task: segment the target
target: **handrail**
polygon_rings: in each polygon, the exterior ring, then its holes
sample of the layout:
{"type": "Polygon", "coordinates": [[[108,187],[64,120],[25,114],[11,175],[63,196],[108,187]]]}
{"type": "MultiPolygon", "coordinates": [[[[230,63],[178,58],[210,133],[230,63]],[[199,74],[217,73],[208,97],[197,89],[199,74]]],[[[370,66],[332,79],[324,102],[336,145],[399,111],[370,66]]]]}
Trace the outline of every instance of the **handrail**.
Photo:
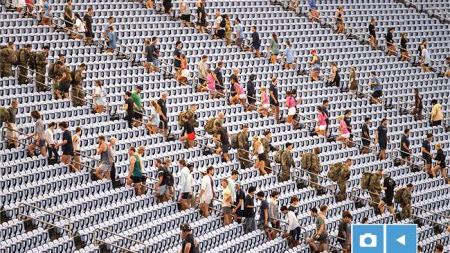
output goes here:
{"type": "MultiPolygon", "coordinates": [[[[72,238],[72,233],[73,225],[70,219],[70,218],[61,215],[54,212],[51,212],[45,209],[29,204],[22,202],[21,201],[18,205],[17,210],[17,217],[22,218],[20,217],[24,217],[29,218],[26,220],[33,220],[33,219],[51,226],[57,227],[66,231],[67,231],[69,237],[72,238]],[[20,207],[24,206],[36,209],[42,212],[44,212],[55,216],[63,220],[67,221],[67,223],[64,227],[58,226],[49,222],[21,213],[20,207]]],[[[24,210],[25,212],[25,207],[24,210]]]]}
{"type": "Polygon", "coordinates": [[[99,231],[102,231],[113,235],[121,238],[144,246],[144,253],[150,253],[150,249],[149,249],[148,245],[141,241],[136,240],[132,238],[124,236],[106,229],[100,228],[96,228],[93,233],[93,240],[95,245],[99,245],[99,242],[109,245],[113,247],[121,249],[127,251],[125,252],[135,253],[137,251],[132,251],[123,247],[117,245],[112,242],[107,242],[101,239],[99,239],[99,231]]]}
{"type": "Polygon", "coordinates": [[[324,186],[319,183],[315,183],[310,181],[310,180],[293,175],[295,176],[293,177],[307,181],[311,183],[316,184],[322,188],[327,188],[331,186],[336,185],[337,188],[337,183],[335,182],[331,179],[329,177],[323,176],[322,175],[311,172],[308,171],[302,168],[296,168],[294,169],[302,172],[303,172],[303,176],[305,172],[307,175],[310,174],[314,175],[320,178],[324,179],[328,181],[331,181],[331,184],[329,185],[324,186]]]}
{"type": "MultiPolygon", "coordinates": [[[[27,69],[29,71],[34,71],[35,73],[48,78],[50,80],[55,81],[54,79],[46,75],[41,74],[36,71],[22,65],[18,65],[18,67],[27,69]]],[[[81,98],[73,95],[72,93],[71,95],[72,97],[84,102],[91,105],[93,105],[95,104],[91,102],[86,99],[81,98]]],[[[45,83],[38,81],[35,79],[33,80],[37,83],[38,83],[43,86],[51,90],[53,89],[53,87],[45,83]]],[[[23,75],[19,73],[20,76],[24,76],[27,77],[29,76],[23,75]]]]}

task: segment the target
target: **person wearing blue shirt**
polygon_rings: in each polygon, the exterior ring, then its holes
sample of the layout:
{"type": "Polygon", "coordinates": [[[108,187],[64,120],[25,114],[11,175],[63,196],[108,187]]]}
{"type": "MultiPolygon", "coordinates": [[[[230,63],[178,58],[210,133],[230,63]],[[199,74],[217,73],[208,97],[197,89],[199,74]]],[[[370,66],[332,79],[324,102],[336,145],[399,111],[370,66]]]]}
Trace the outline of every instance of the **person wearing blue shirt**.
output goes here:
{"type": "Polygon", "coordinates": [[[237,19],[236,17],[235,21],[235,25],[236,41],[237,46],[242,50],[243,48],[243,28],[238,17],[237,19]]]}
{"type": "Polygon", "coordinates": [[[116,49],[117,45],[118,37],[117,38],[117,33],[115,33],[114,29],[112,26],[108,28],[107,39],[107,50],[108,52],[112,52],[116,49]]]}
{"type": "Polygon", "coordinates": [[[285,57],[285,63],[284,68],[287,69],[291,69],[293,68],[294,58],[294,52],[293,52],[291,43],[288,40],[286,43],[286,48],[284,53],[285,57]]]}

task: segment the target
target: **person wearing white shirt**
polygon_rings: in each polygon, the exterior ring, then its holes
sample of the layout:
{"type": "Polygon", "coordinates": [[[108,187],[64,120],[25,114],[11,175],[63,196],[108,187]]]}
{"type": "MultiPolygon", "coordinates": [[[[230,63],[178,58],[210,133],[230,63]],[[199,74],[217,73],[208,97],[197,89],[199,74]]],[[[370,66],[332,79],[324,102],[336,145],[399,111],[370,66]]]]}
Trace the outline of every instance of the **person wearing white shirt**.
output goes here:
{"type": "Polygon", "coordinates": [[[231,192],[232,196],[232,203],[235,203],[236,199],[236,180],[238,179],[239,173],[237,170],[233,170],[231,173],[231,175],[228,179],[228,188],[231,192]]]}
{"type": "Polygon", "coordinates": [[[421,53],[422,65],[422,69],[427,72],[431,71],[431,67],[430,69],[431,63],[431,57],[429,52],[427,48],[425,47],[424,46],[421,53]]]}
{"type": "Polygon", "coordinates": [[[44,133],[45,140],[47,144],[48,162],[51,165],[57,163],[59,159],[59,157],[57,149],[55,146],[54,134],[54,130],[55,130],[57,125],[55,122],[51,122],[53,123],[50,123],[44,133]]]}
{"type": "Polygon", "coordinates": [[[287,206],[282,206],[281,208],[281,212],[285,215],[286,219],[286,223],[288,224],[287,229],[291,238],[293,241],[293,246],[294,246],[298,245],[300,238],[301,230],[300,225],[296,216],[294,212],[290,210],[289,210],[287,206]]]}
{"type": "Polygon", "coordinates": [[[180,201],[181,209],[181,210],[185,210],[190,208],[191,206],[192,192],[192,187],[194,179],[190,170],[187,166],[187,164],[185,160],[180,160],[178,166],[182,168],[179,173],[180,182],[179,182],[181,197],[180,201]]]}
{"type": "Polygon", "coordinates": [[[201,171],[204,175],[201,181],[200,194],[199,192],[198,200],[200,207],[201,213],[205,218],[209,216],[210,212],[209,208],[212,203],[214,196],[214,188],[213,181],[214,167],[210,166],[205,170],[205,168],[201,171]]]}

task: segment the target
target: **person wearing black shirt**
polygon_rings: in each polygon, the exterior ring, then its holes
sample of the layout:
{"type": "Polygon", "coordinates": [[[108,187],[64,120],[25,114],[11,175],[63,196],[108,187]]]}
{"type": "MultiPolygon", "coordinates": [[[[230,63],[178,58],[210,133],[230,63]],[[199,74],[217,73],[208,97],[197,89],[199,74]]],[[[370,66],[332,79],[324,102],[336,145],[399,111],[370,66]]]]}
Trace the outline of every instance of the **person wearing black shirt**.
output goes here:
{"type": "Polygon", "coordinates": [[[206,19],[207,15],[205,9],[205,0],[199,0],[196,2],[197,8],[197,28],[200,33],[205,33],[205,28],[207,27],[207,23],[206,19]]]}
{"type": "Polygon", "coordinates": [[[238,83],[240,84],[239,77],[239,69],[237,68],[233,68],[233,73],[231,74],[229,78],[230,86],[229,88],[230,92],[230,97],[235,97],[236,95],[236,93],[234,85],[231,84],[233,79],[238,83]]]}
{"type": "Polygon", "coordinates": [[[174,66],[176,73],[176,77],[177,79],[180,74],[181,76],[181,59],[182,51],[181,51],[183,46],[181,41],[177,41],[175,46],[174,55],[174,66]]]}
{"type": "Polygon", "coordinates": [[[423,108],[422,96],[419,93],[419,89],[417,88],[415,88],[414,93],[414,108],[412,113],[416,121],[418,120],[422,120],[423,118],[422,114],[423,108]]]}
{"type": "Polygon", "coordinates": [[[168,124],[167,107],[166,102],[167,104],[167,98],[168,94],[165,92],[164,91],[161,95],[161,97],[157,102],[160,107],[161,111],[160,120],[161,120],[160,125],[160,129],[163,129],[164,134],[167,138],[168,134],[168,124]]]}
{"type": "Polygon", "coordinates": [[[248,111],[252,111],[256,109],[255,102],[256,104],[256,83],[255,85],[256,76],[255,74],[251,74],[247,83],[247,91],[248,111]]]}
{"type": "Polygon", "coordinates": [[[407,48],[407,44],[409,41],[409,40],[406,33],[401,33],[400,48],[400,54],[401,52],[400,59],[402,61],[409,61],[410,58],[409,53],[407,48]]]}
{"type": "Polygon", "coordinates": [[[191,114],[189,119],[187,119],[183,127],[183,131],[181,134],[182,137],[181,140],[186,141],[186,148],[190,148],[194,147],[195,143],[195,139],[196,137],[195,132],[195,128],[196,116],[195,114],[191,114]]]}
{"type": "Polygon", "coordinates": [[[271,82],[269,90],[270,90],[270,104],[271,108],[274,113],[275,117],[275,120],[278,122],[280,119],[280,117],[279,100],[277,83],[277,79],[276,77],[272,77],[272,82],[271,82]]]}
{"type": "Polygon", "coordinates": [[[372,18],[370,22],[368,30],[369,30],[369,39],[371,46],[375,49],[379,48],[378,47],[378,44],[376,32],[376,22],[375,18],[372,18]]]}
{"type": "Polygon", "coordinates": [[[422,155],[423,160],[424,158],[425,164],[425,169],[427,173],[431,176],[432,176],[431,168],[432,164],[431,147],[431,143],[433,136],[430,132],[428,135],[427,133],[427,138],[423,141],[421,149],[422,155]]]}
{"type": "Polygon", "coordinates": [[[185,223],[180,226],[181,234],[180,236],[182,240],[182,244],[181,251],[183,253],[199,253],[199,246],[192,233],[192,229],[190,228],[189,224],[185,223]]]}
{"type": "Polygon", "coordinates": [[[371,124],[371,119],[370,117],[366,117],[362,126],[362,138],[361,136],[362,143],[362,147],[363,145],[361,152],[363,154],[367,154],[369,153],[371,140],[370,132],[369,128],[371,124]]]}
{"type": "Polygon", "coordinates": [[[254,210],[255,206],[254,201],[254,197],[256,189],[257,188],[253,186],[249,186],[248,193],[245,197],[244,204],[244,217],[245,217],[243,225],[244,231],[244,233],[248,233],[252,232],[256,230],[255,219],[255,212],[254,210]]]}
{"type": "Polygon", "coordinates": [[[260,57],[260,49],[261,43],[258,32],[257,33],[256,26],[252,26],[251,29],[252,35],[251,33],[252,41],[252,47],[255,53],[255,57],[260,57]]]}
{"type": "Polygon", "coordinates": [[[93,9],[92,7],[88,7],[87,13],[84,15],[83,20],[85,23],[85,30],[86,28],[85,35],[85,41],[86,45],[92,45],[93,43],[93,38],[94,36],[92,27],[93,19],[93,9]]]}
{"type": "Polygon", "coordinates": [[[62,138],[62,142],[58,143],[55,147],[61,147],[62,153],[61,160],[64,164],[69,165],[71,164],[72,157],[74,156],[74,149],[73,145],[71,132],[68,129],[68,123],[66,122],[61,122],[60,121],[59,126],[62,132],[63,130],[62,138]]]}
{"type": "MultiPolygon", "coordinates": [[[[394,197],[394,193],[396,185],[396,184],[395,180],[390,177],[389,174],[385,173],[384,176],[383,186],[385,194],[382,200],[385,205],[387,206],[390,213],[394,214],[395,212],[394,203],[393,201],[394,197]]],[[[384,207],[382,204],[380,209],[381,213],[384,213],[384,207]]]]}
{"type": "Polygon", "coordinates": [[[381,122],[381,125],[377,128],[376,132],[376,136],[375,140],[379,145],[379,147],[380,151],[378,156],[380,160],[385,160],[386,158],[386,150],[388,142],[387,131],[387,126],[388,122],[386,118],[383,118],[381,122]]]}
{"type": "Polygon", "coordinates": [[[387,50],[387,55],[395,55],[397,54],[397,50],[393,35],[395,28],[391,27],[392,28],[389,28],[387,33],[385,37],[387,50]]]}
{"type": "Polygon", "coordinates": [[[437,152],[435,157],[434,159],[436,162],[436,164],[432,170],[432,174],[434,178],[437,174],[437,172],[440,172],[442,177],[450,184],[450,183],[447,172],[446,171],[446,155],[445,155],[443,150],[442,149],[442,145],[439,143],[435,145],[435,148],[437,152]]]}
{"type": "Polygon", "coordinates": [[[163,0],[163,2],[164,10],[165,14],[170,14],[172,7],[172,0],[163,0]]]}
{"type": "Polygon", "coordinates": [[[408,128],[404,130],[404,134],[402,135],[400,144],[401,148],[400,155],[401,153],[401,159],[402,157],[401,163],[404,164],[407,162],[409,163],[410,161],[411,152],[410,149],[410,143],[409,139],[410,129],[408,129],[408,128]]]}
{"type": "Polygon", "coordinates": [[[222,97],[225,95],[224,90],[225,89],[224,82],[224,78],[222,69],[223,67],[223,62],[221,61],[220,60],[217,64],[216,68],[214,71],[215,77],[216,75],[217,82],[216,86],[216,90],[219,96],[222,97]]]}
{"type": "Polygon", "coordinates": [[[230,147],[229,136],[227,130],[224,126],[222,126],[220,122],[216,121],[215,124],[216,129],[219,129],[220,141],[221,141],[222,149],[222,157],[225,162],[230,162],[229,154],[228,154],[230,147]]]}
{"type": "Polygon", "coordinates": [[[338,237],[337,241],[339,242],[341,246],[344,251],[342,252],[349,252],[350,246],[350,240],[351,242],[350,234],[348,234],[348,226],[349,228],[351,221],[352,223],[352,216],[350,212],[348,211],[344,211],[342,217],[341,221],[339,222],[338,229],[338,237]]]}
{"type": "Polygon", "coordinates": [[[131,93],[127,91],[125,94],[125,103],[123,108],[126,112],[126,116],[124,118],[128,123],[128,127],[131,128],[133,127],[134,113],[134,102],[131,97],[131,93]]]}

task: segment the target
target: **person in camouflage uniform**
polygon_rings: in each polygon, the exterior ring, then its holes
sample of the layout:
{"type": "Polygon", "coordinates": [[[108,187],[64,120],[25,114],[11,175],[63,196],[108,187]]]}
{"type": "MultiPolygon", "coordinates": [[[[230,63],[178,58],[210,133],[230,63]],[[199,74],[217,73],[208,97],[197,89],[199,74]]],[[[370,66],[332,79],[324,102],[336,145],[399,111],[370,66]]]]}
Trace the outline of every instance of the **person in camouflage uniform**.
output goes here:
{"type": "Polygon", "coordinates": [[[302,169],[312,173],[308,173],[310,178],[311,186],[317,190],[322,189],[318,181],[318,177],[317,175],[321,172],[321,168],[320,159],[318,155],[320,154],[320,148],[316,147],[311,153],[307,153],[303,154],[301,159],[302,169]]]}
{"type": "Polygon", "coordinates": [[[286,143],[286,149],[282,151],[281,156],[281,170],[279,174],[278,179],[279,182],[283,182],[289,180],[290,180],[290,169],[295,166],[295,161],[294,163],[292,152],[293,148],[293,144],[291,143],[286,143]]]}
{"type": "Polygon", "coordinates": [[[237,149],[238,147],[237,154],[237,159],[239,160],[241,168],[242,169],[250,168],[251,164],[249,160],[249,153],[250,145],[248,141],[249,135],[249,128],[246,124],[242,126],[242,131],[238,133],[237,138],[237,149]]]}
{"type": "Polygon", "coordinates": [[[69,96],[70,87],[72,82],[72,77],[70,69],[66,66],[62,66],[59,72],[59,78],[57,78],[57,80],[59,84],[59,89],[63,98],[68,98],[69,96]]]}
{"type": "Polygon", "coordinates": [[[48,90],[46,83],[46,77],[45,79],[46,71],[46,67],[48,63],[47,59],[49,52],[49,46],[44,46],[42,51],[38,52],[35,54],[36,64],[36,83],[37,91],[40,92],[48,90]]]}
{"type": "Polygon", "coordinates": [[[263,134],[263,138],[261,138],[261,142],[264,148],[264,155],[265,167],[267,168],[271,168],[271,164],[269,159],[269,155],[270,151],[274,150],[273,146],[271,145],[272,135],[270,131],[268,130],[266,130],[263,134]]]}
{"type": "Polygon", "coordinates": [[[54,79],[56,78],[56,72],[58,68],[58,65],[65,65],[65,55],[63,54],[59,54],[58,56],[58,60],[57,60],[51,64],[50,65],[48,69],[48,77],[53,80],[54,79]]]}
{"type": "Polygon", "coordinates": [[[14,48],[14,44],[11,42],[9,42],[8,45],[0,49],[0,78],[13,76],[12,67],[12,65],[16,64],[17,60],[16,53],[14,48]]]}
{"type": "Polygon", "coordinates": [[[72,104],[75,106],[83,106],[85,103],[85,94],[83,89],[83,85],[84,73],[86,69],[86,65],[84,63],[80,65],[78,69],[72,72],[72,97],[71,95],[72,100],[72,104]]]}
{"type": "Polygon", "coordinates": [[[378,213],[382,210],[380,210],[380,206],[382,206],[381,199],[382,188],[381,181],[383,177],[383,171],[382,169],[378,169],[377,171],[370,176],[369,186],[368,189],[371,199],[370,205],[374,207],[374,208],[377,214],[378,213]]]}
{"type": "Polygon", "coordinates": [[[51,65],[53,79],[52,86],[54,95],[56,99],[61,99],[62,97],[62,92],[60,86],[60,80],[64,78],[65,68],[64,64],[62,62],[58,61],[51,65]]]}
{"type": "Polygon", "coordinates": [[[343,201],[347,199],[347,194],[346,190],[347,188],[346,184],[350,177],[350,169],[352,165],[352,161],[351,159],[347,159],[343,165],[339,175],[339,180],[338,178],[337,183],[339,190],[338,194],[336,195],[336,199],[339,203],[339,201],[343,201]]]}
{"type": "Polygon", "coordinates": [[[26,84],[29,82],[28,77],[28,69],[30,66],[31,59],[32,55],[31,48],[32,48],[31,44],[27,44],[24,48],[19,49],[18,54],[17,52],[19,74],[18,79],[19,84],[26,84]]]}
{"type": "Polygon", "coordinates": [[[402,201],[400,202],[401,210],[401,211],[398,216],[399,216],[400,220],[401,220],[412,217],[411,216],[412,202],[412,196],[411,196],[413,188],[413,184],[409,183],[405,188],[405,190],[403,190],[402,197],[402,201]]]}

